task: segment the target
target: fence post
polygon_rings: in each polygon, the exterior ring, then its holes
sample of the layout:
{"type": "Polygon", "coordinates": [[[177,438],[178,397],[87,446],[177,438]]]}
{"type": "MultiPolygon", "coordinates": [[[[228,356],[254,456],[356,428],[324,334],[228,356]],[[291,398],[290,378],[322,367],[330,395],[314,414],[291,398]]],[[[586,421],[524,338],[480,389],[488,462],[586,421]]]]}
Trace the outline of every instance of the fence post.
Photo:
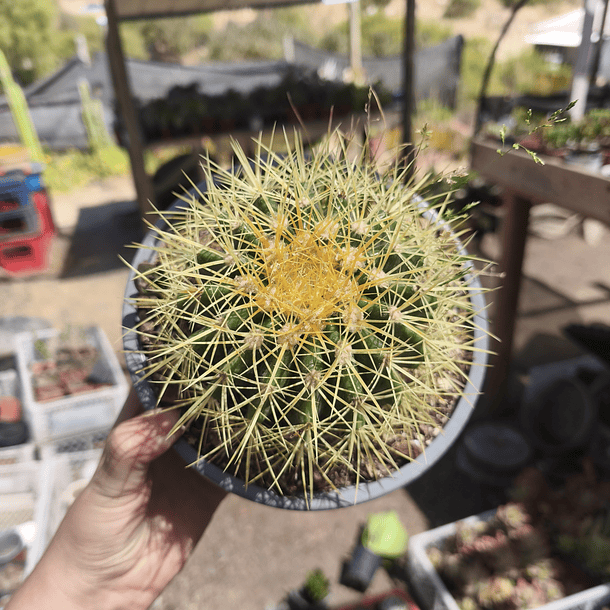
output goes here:
{"type": "Polygon", "coordinates": [[[81,101],[82,117],[87,133],[88,141],[90,148],[94,151],[112,145],[112,140],[109,134],[104,120],[103,111],[103,107],[100,100],[91,98],[90,87],[88,80],[84,78],[79,81],[78,86],[81,101]]]}
{"type": "Polygon", "coordinates": [[[13,119],[19,133],[22,144],[28,149],[31,162],[44,163],[44,154],[34,125],[29,110],[25,96],[20,86],[14,81],[10,67],[3,52],[0,49],[0,80],[9,104],[13,119]]]}

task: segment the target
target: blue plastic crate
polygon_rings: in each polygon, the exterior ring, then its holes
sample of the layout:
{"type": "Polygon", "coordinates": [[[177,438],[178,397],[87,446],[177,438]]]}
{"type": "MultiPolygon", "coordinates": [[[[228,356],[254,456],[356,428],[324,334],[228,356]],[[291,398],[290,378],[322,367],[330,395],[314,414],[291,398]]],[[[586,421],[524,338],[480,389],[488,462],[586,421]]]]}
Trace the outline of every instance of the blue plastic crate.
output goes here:
{"type": "Polygon", "coordinates": [[[31,200],[28,193],[34,190],[28,187],[32,184],[32,180],[27,181],[31,176],[26,176],[24,172],[19,170],[10,172],[0,176],[0,202],[4,198],[9,198],[14,201],[21,207],[31,205],[31,200]]]}
{"type": "Polygon", "coordinates": [[[21,239],[34,235],[39,231],[40,225],[37,212],[30,194],[43,188],[40,174],[32,174],[26,175],[21,169],[0,175],[0,241],[11,241],[17,239],[21,239]]]}

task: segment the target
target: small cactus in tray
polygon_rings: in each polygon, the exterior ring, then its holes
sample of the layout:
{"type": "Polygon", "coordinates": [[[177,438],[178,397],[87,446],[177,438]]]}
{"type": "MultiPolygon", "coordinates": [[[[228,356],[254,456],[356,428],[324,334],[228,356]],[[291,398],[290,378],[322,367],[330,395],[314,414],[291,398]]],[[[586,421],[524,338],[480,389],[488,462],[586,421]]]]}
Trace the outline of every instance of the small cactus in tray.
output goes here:
{"type": "MultiPolygon", "coordinates": [[[[139,295],[134,300],[141,319],[137,331],[160,402],[183,410],[178,426],[189,424],[191,440],[201,457],[244,479],[283,494],[307,494],[388,476],[405,462],[416,458],[427,445],[424,430],[439,432],[464,389],[472,359],[474,314],[468,276],[475,273],[454,232],[422,211],[429,208],[416,196],[423,184],[405,183],[406,170],[397,163],[382,175],[368,157],[366,146],[350,161],[347,141],[337,133],[338,152],[325,145],[308,154],[298,137],[284,156],[260,145],[253,162],[236,143],[234,150],[239,166],[230,171],[205,163],[207,191],[184,197],[185,209],[163,215],[170,228],[157,230],[156,260],[135,270],[139,295]]],[[[442,213],[447,201],[431,206],[442,213]]]]}

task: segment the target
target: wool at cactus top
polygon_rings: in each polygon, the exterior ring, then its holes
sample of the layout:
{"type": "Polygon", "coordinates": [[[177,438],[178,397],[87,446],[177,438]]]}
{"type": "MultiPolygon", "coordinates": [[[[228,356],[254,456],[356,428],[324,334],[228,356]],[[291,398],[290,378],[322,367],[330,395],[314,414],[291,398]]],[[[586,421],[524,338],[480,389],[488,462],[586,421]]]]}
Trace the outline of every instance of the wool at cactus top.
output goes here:
{"type": "Polygon", "coordinates": [[[252,163],[238,146],[239,169],[231,172],[207,164],[207,189],[188,201],[188,208],[171,216],[169,230],[159,231],[155,263],[137,271],[140,294],[135,303],[143,319],[138,330],[161,401],[171,395],[184,412],[179,424],[192,422],[201,455],[250,481],[272,487],[281,493],[301,493],[384,476],[422,451],[422,426],[438,425],[465,384],[472,345],[472,308],[464,278],[471,271],[450,232],[423,218],[421,201],[414,197],[418,185],[405,186],[398,166],[380,177],[364,153],[356,163],[323,147],[307,157],[299,140],[284,157],[262,149],[252,163]]]}

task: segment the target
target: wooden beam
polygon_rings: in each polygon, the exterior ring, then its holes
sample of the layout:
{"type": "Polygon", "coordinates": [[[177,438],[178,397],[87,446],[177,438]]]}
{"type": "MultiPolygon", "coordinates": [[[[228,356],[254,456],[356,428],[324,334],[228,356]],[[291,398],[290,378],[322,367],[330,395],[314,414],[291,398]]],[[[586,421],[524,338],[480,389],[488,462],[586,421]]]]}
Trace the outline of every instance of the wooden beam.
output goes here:
{"type": "Polygon", "coordinates": [[[551,203],[580,214],[610,224],[610,180],[599,174],[554,158],[544,157],[544,165],[535,163],[528,153],[518,150],[511,150],[504,155],[497,153],[500,144],[481,140],[474,140],[471,149],[471,168],[492,183],[502,186],[507,190],[503,197],[506,210],[502,231],[502,250],[499,269],[505,274],[497,296],[497,308],[495,314],[494,332],[501,342],[496,346],[497,356],[492,360],[493,367],[486,379],[486,416],[500,406],[505,391],[512,353],[523,262],[527,236],[530,207],[532,203],[551,203]]]}
{"type": "Polygon", "coordinates": [[[554,158],[544,157],[545,165],[535,163],[529,155],[523,151],[513,150],[502,156],[496,151],[501,146],[497,143],[474,140],[471,149],[471,168],[491,182],[502,186],[535,203],[552,203],[588,217],[610,224],[610,180],[599,173],[589,171],[577,165],[569,164],[554,158]]]}
{"type": "Polygon", "coordinates": [[[151,179],[146,172],[144,162],[144,146],[138,116],[133,100],[125,58],[120,38],[118,20],[115,5],[115,0],[105,0],[106,13],[108,21],[106,43],[108,58],[116,97],[121,115],[127,131],[127,144],[131,165],[132,173],[142,218],[153,211],[154,199],[154,189],[151,179]]]}
{"type": "Polygon", "coordinates": [[[522,271],[528,228],[530,205],[528,200],[508,190],[503,197],[506,213],[501,236],[502,249],[499,267],[504,276],[498,292],[491,294],[497,301],[493,331],[500,342],[491,347],[495,354],[491,359],[492,367],[486,379],[485,393],[487,406],[487,413],[495,411],[501,404],[505,394],[512,354],[518,304],[521,285],[522,271]]]}

